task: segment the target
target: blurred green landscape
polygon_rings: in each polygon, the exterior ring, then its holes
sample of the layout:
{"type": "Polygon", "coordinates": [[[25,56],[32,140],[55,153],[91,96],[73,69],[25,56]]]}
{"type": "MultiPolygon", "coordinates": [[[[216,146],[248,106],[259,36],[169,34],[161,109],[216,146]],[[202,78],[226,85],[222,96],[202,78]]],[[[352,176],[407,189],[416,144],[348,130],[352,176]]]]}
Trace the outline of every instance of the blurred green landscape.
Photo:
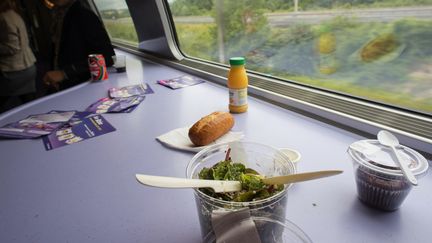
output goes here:
{"type": "MultiPolygon", "coordinates": [[[[355,17],[338,16],[315,23],[295,22],[282,26],[275,26],[269,21],[268,14],[273,12],[282,13],[293,13],[293,1],[282,1],[255,0],[243,1],[178,0],[170,2],[180,47],[184,55],[226,64],[230,56],[245,56],[247,60],[247,68],[271,76],[278,77],[296,82],[418,111],[432,115],[432,20],[411,17],[388,21],[361,21],[355,17]],[[176,21],[185,16],[204,16],[215,19],[209,22],[176,21]],[[334,72],[324,73],[321,68],[324,64],[334,67],[334,72]],[[322,39],[324,35],[329,36],[333,38],[322,39]],[[221,39],[221,30],[217,26],[223,26],[221,39]],[[326,46],[330,53],[325,53],[326,46]]],[[[370,9],[380,7],[432,6],[432,0],[408,1],[375,1],[371,0],[345,1],[313,1],[299,1],[299,9],[303,11],[353,9],[370,9]]],[[[104,22],[112,38],[138,43],[136,33],[131,20],[126,15],[114,20],[112,16],[105,16],[104,22]]]]}

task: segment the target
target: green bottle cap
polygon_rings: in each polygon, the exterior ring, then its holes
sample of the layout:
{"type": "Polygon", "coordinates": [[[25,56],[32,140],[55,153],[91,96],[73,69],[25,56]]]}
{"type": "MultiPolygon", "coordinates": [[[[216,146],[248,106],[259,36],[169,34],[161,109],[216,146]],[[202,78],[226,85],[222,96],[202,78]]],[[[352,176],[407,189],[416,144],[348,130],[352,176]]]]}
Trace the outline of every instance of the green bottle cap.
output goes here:
{"type": "Polygon", "coordinates": [[[243,57],[231,57],[229,61],[230,65],[244,65],[245,63],[245,58],[243,57]]]}

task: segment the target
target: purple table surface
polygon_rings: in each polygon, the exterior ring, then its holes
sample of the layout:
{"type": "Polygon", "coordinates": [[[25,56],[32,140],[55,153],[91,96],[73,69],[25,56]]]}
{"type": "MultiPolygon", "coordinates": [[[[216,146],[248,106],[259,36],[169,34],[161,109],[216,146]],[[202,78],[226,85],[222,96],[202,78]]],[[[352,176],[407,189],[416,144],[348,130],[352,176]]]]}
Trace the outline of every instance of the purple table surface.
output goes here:
{"type": "MultiPolygon", "coordinates": [[[[185,177],[187,164],[194,154],[165,148],[154,138],[173,129],[193,124],[196,120],[216,110],[227,111],[228,93],[226,88],[209,82],[177,90],[172,90],[157,84],[157,80],[181,76],[183,72],[158,64],[141,60],[135,56],[120,52],[127,57],[127,73],[111,73],[108,81],[85,83],[63,92],[40,99],[0,115],[0,126],[23,118],[31,114],[43,113],[52,110],[82,110],[100,98],[107,96],[107,89],[145,82],[150,84],[155,93],[148,95],[133,113],[103,115],[118,131],[46,152],[41,139],[27,140],[0,140],[0,242],[194,242],[200,242],[201,236],[193,193],[192,189],[163,189],[141,186],[135,179],[136,173],[181,177],[185,177]]],[[[302,156],[298,166],[299,172],[326,169],[343,169],[344,173],[334,177],[296,184],[289,190],[286,218],[300,227],[316,242],[430,242],[430,226],[432,222],[432,192],[432,175],[428,174],[419,181],[420,185],[413,189],[399,210],[388,213],[369,208],[361,203],[357,197],[352,165],[347,149],[351,143],[365,138],[358,135],[250,97],[248,112],[234,115],[236,122],[233,131],[244,131],[246,140],[259,142],[276,147],[285,147],[299,150],[302,156]]]]}

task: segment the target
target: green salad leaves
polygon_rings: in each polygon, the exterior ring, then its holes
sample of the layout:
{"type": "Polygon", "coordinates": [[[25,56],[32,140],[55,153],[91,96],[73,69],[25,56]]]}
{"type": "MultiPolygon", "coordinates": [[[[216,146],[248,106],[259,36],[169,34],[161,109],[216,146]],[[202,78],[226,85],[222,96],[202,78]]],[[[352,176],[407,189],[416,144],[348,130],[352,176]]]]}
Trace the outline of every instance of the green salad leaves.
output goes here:
{"type": "Polygon", "coordinates": [[[212,197],[227,201],[242,202],[254,201],[266,198],[271,196],[284,189],[284,185],[267,185],[263,183],[261,175],[256,171],[250,168],[246,168],[244,164],[238,163],[233,163],[229,157],[227,159],[216,164],[210,168],[203,168],[199,173],[199,179],[218,180],[233,180],[240,181],[242,186],[242,190],[238,192],[220,193],[215,193],[212,189],[208,188],[200,189],[204,193],[212,197]]]}

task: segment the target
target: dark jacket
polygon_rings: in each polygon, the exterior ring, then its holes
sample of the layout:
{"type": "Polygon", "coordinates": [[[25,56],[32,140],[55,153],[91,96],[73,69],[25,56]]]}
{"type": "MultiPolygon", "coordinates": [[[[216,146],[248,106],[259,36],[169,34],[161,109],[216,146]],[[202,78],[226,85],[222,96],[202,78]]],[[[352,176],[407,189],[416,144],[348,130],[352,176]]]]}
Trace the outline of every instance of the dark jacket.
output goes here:
{"type": "Polygon", "coordinates": [[[113,62],[112,58],[115,54],[108,35],[102,23],[95,13],[81,5],[79,1],[76,1],[68,10],[64,18],[61,38],[59,50],[58,64],[60,69],[64,70],[68,78],[61,85],[61,89],[67,88],[90,79],[90,75],[88,63],[88,54],[103,54],[107,67],[112,66],[113,62]]]}

